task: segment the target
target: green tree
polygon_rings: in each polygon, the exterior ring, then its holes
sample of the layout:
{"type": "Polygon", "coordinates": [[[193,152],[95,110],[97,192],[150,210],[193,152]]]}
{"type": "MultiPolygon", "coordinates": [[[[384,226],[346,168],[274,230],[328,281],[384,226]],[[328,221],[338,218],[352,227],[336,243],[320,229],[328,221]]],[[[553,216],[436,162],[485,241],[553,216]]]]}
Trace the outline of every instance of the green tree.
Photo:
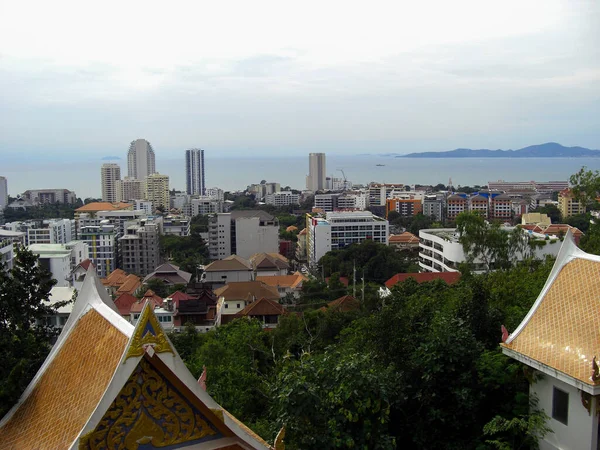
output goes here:
{"type": "Polygon", "coordinates": [[[562,216],[560,211],[557,206],[552,204],[548,204],[538,209],[538,212],[545,214],[550,218],[552,223],[562,223],[562,216]]]}
{"type": "Polygon", "coordinates": [[[56,308],[64,306],[64,302],[51,307],[44,303],[49,297],[50,291],[55,282],[48,271],[37,264],[37,256],[22,247],[16,251],[13,268],[7,271],[4,265],[0,265],[0,336],[0,402],[0,418],[4,415],[18,399],[39,368],[49,352],[51,344],[57,333],[56,329],[46,324],[45,318],[56,313],[56,308]]]}

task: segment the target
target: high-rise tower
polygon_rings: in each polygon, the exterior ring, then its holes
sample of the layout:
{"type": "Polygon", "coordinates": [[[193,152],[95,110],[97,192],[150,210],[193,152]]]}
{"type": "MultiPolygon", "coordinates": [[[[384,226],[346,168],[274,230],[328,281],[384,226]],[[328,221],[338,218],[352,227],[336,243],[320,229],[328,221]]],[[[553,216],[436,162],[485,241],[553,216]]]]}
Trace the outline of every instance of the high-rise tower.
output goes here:
{"type": "Polygon", "coordinates": [[[192,195],[205,195],[206,188],[205,181],[204,150],[202,149],[188,149],[186,152],[186,193],[192,195]]]}
{"type": "Polygon", "coordinates": [[[324,190],[326,187],[326,158],[325,153],[309,153],[309,174],[306,179],[306,186],[308,190],[315,192],[319,190],[324,190]]]}
{"type": "Polygon", "coordinates": [[[0,176],[0,211],[2,211],[8,204],[8,193],[7,180],[4,176],[0,176]]]}
{"type": "Polygon", "coordinates": [[[118,201],[118,183],[121,179],[120,171],[120,167],[118,164],[110,163],[104,163],[101,168],[101,177],[102,201],[114,203],[118,201]]]}
{"type": "Polygon", "coordinates": [[[149,142],[144,139],[136,139],[138,140],[132,141],[128,152],[128,176],[132,178],[143,180],[148,176],[156,172],[155,163],[155,154],[149,142]]]}

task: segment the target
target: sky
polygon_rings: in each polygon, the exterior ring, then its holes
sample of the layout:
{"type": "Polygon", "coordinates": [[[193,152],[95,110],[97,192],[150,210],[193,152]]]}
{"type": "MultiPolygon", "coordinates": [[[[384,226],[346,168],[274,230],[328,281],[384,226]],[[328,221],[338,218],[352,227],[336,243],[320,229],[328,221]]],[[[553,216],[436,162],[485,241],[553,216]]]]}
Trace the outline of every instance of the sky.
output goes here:
{"type": "Polygon", "coordinates": [[[141,137],[151,141],[158,159],[180,155],[184,148],[200,147],[219,156],[305,154],[314,150],[342,154],[451,150],[456,147],[513,149],[549,141],[600,149],[600,3],[596,0],[410,1],[228,1],[104,1],[100,2],[0,0],[0,169],[3,161],[98,160],[110,155],[125,158],[130,141],[141,137]]]}

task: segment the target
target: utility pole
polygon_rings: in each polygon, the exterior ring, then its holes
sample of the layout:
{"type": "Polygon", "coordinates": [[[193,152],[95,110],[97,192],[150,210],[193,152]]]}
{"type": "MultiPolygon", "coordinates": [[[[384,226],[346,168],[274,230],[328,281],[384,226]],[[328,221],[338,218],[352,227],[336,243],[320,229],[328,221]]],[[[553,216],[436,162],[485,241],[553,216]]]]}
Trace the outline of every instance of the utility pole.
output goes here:
{"type": "Polygon", "coordinates": [[[353,272],[353,297],[356,298],[356,268],[355,261],[354,259],[353,272]]]}
{"type": "Polygon", "coordinates": [[[362,303],[364,304],[365,286],[364,272],[364,268],[363,267],[362,278],[362,303]]]}

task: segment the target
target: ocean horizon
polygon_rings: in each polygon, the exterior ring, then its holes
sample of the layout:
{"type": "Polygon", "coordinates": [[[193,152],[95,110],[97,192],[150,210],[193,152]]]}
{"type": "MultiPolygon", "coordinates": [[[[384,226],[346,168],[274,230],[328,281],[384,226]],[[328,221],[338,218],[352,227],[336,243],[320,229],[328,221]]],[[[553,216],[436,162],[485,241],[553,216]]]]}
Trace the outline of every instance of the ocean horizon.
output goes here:
{"type": "MultiPolygon", "coordinates": [[[[593,170],[600,169],[600,158],[589,157],[575,158],[399,158],[392,156],[327,154],[326,171],[328,176],[343,178],[342,169],[348,179],[356,184],[366,184],[370,182],[416,184],[448,184],[450,178],[454,186],[485,185],[489,181],[558,181],[567,180],[583,166],[593,170]]],[[[212,157],[208,151],[205,157],[207,187],[218,187],[226,191],[244,190],[248,185],[264,180],[301,190],[305,188],[305,178],[308,172],[308,156],[228,157],[212,157]]],[[[7,177],[9,194],[14,197],[28,189],[64,188],[75,191],[79,198],[101,197],[100,167],[106,160],[88,161],[5,163],[0,166],[0,176],[7,177]]],[[[185,160],[181,158],[156,159],[156,167],[159,172],[169,176],[171,189],[185,190],[185,160]]],[[[110,160],[121,165],[121,177],[127,174],[126,160],[110,160]]]]}

